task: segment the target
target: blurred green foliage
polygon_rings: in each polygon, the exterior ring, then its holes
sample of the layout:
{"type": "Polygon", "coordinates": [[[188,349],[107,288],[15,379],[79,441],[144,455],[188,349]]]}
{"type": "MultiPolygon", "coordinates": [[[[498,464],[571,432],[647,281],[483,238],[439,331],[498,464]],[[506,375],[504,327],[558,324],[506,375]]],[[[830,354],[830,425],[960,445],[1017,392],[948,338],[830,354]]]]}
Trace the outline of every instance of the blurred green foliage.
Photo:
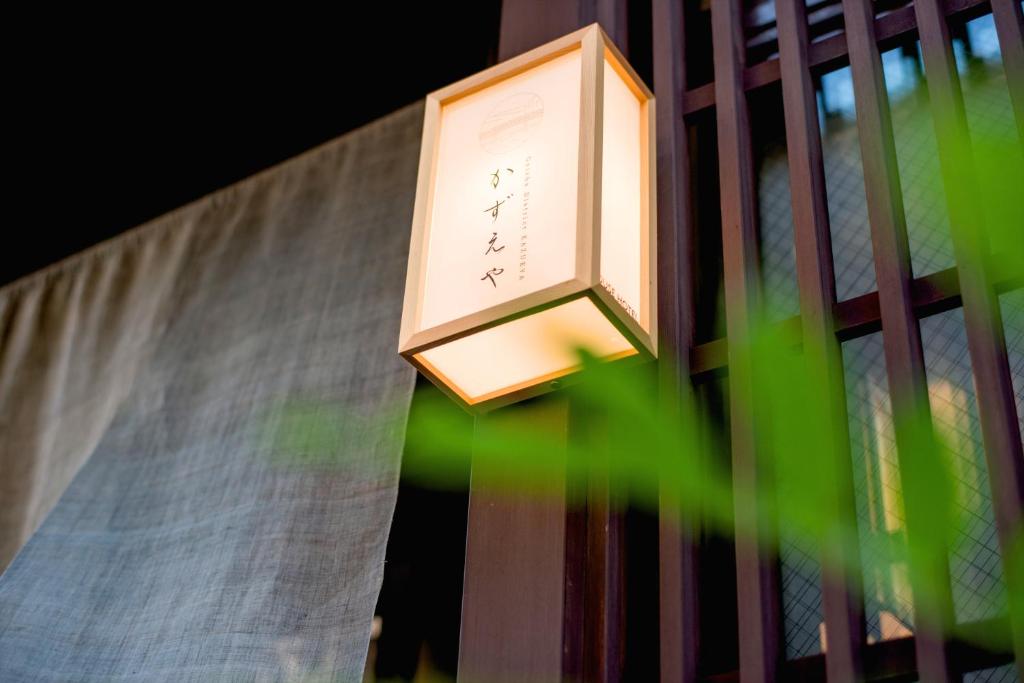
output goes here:
{"type": "MultiPolygon", "coordinates": [[[[743,350],[752,359],[751,391],[730,401],[738,419],[753,420],[758,477],[734,477],[730,466],[728,420],[718,419],[688,391],[670,401],[660,400],[659,371],[670,376],[670,352],[662,352],[661,367],[598,363],[585,349],[577,349],[584,370],[558,394],[538,401],[568,400],[571,412],[569,434],[563,422],[535,421],[536,412],[518,406],[502,409],[500,418],[484,417],[467,430],[466,417],[438,392],[425,392],[416,400],[407,426],[407,455],[402,474],[420,484],[445,488],[465,487],[470,458],[475,486],[545,495],[576,495],[593,477],[607,482],[615,499],[653,511],[675,509],[681,524],[695,524],[719,534],[777,548],[780,528],[797,535],[806,547],[821,549],[824,571],[844,574],[856,588],[858,576],[874,570],[867,562],[888,566],[902,562],[909,567],[917,614],[940,615],[948,608],[948,553],[963,522],[953,453],[920,406],[893,405],[894,421],[902,426],[906,445],[899,458],[902,502],[913,510],[912,533],[900,532],[897,539],[859,536],[855,517],[837,498],[837,486],[851,477],[843,468],[844,443],[837,435],[834,406],[843,404],[842,389],[809,364],[798,343],[782,334],[778,326],[757,326],[743,350]],[[862,552],[864,543],[879,543],[873,552],[862,552]],[[756,514],[740,514],[756,501],[756,514]]],[[[1021,284],[1024,273],[1024,161],[1019,144],[976,136],[969,144],[949,145],[965,154],[955,162],[975,167],[980,196],[968,196],[968,188],[946,187],[946,199],[976,207],[976,223],[954,222],[955,238],[979,248],[961,251],[961,256],[979,253],[991,278],[1021,284]]],[[[285,406],[274,415],[270,436],[275,462],[324,465],[343,452],[349,428],[365,429],[364,419],[315,405],[285,406]]],[[[1018,529],[1009,548],[1003,548],[1008,567],[1024,567],[1024,530],[1018,529]]],[[[1007,648],[1003,634],[974,632],[959,634],[994,648],[1007,648]]],[[[1009,610],[1024,614],[1024,594],[1011,590],[1009,610]]],[[[380,420],[398,421],[404,405],[380,420]]]]}

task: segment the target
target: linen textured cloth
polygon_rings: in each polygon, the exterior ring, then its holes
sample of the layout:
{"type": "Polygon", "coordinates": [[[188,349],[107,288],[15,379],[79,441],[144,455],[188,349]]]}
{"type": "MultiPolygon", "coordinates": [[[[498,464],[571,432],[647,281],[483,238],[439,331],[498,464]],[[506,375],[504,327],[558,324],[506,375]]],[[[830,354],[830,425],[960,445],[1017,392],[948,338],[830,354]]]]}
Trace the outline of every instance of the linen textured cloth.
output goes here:
{"type": "Polygon", "coordinates": [[[0,569],[10,563],[0,579],[0,681],[356,681],[361,679],[395,497],[406,416],[416,374],[396,354],[423,107],[416,104],[0,290],[0,569]],[[285,420],[298,405],[302,420],[285,420]]]}

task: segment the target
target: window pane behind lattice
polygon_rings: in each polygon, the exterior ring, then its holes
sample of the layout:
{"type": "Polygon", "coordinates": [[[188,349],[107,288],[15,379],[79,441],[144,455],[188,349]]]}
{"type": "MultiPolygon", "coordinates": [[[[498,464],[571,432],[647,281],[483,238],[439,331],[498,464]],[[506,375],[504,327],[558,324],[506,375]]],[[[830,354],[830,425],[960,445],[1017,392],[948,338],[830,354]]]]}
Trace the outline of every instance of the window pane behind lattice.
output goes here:
{"type": "Polygon", "coordinates": [[[843,358],[849,418],[852,472],[863,573],[864,601],[868,643],[911,635],[913,628],[911,595],[905,563],[887,561],[891,551],[905,542],[905,522],[881,333],[875,333],[843,344],[843,358]]]}
{"type": "Polygon", "coordinates": [[[949,469],[954,489],[954,510],[959,518],[949,559],[954,606],[958,622],[970,622],[998,616],[1006,612],[1006,595],[1002,575],[1002,562],[993,515],[990,485],[963,318],[962,308],[922,319],[921,327],[933,420],[950,453],[949,469]]]}

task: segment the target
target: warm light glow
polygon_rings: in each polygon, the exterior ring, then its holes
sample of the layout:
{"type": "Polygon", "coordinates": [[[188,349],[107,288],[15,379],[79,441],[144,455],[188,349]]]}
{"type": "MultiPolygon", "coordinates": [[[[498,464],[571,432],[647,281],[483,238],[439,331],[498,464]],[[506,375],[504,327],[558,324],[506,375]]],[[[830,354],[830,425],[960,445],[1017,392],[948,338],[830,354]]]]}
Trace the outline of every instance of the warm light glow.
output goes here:
{"type": "Polygon", "coordinates": [[[642,103],[606,55],[604,66],[603,150],[601,196],[601,284],[645,330],[649,330],[642,299],[645,266],[644,251],[646,244],[643,233],[647,226],[642,223],[642,208],[645,197],[642,182],[643,146],[646,133],[642,103]]]}
{"type": "Polygon", "coordinates": [[[580,298],[533,315],[517,319],[417,354],[416,359],[430,368],[470,404],[497,397],[523,387],[564,376],[577,368],[578,360],[575,349],[582,346],[599,357],[608,359],[634,355],[636,351],[626,338],[616,329],[588,298],[580,298]]]}
{"type": "Polygon", "coordinates": [[[399,352],[467,409],[482,411],[551,390],[556,379],[578,370],[577,347],[584,347],[606,361],[634,355],[649,359],[657,356],[654,201],[654,98],[596,23],[432,93],[427,97],[399,352]]]}
{"type": "Polygon", "coordinates": [[[441,106],[433,208],[427,227],[428,253],[419,325],[434,326],[573,278],[575,265],[581,55],[578,49],[482,90],[441,106]],[[490,280],[480,280],[491,268],[501,271],[490,280]]]}

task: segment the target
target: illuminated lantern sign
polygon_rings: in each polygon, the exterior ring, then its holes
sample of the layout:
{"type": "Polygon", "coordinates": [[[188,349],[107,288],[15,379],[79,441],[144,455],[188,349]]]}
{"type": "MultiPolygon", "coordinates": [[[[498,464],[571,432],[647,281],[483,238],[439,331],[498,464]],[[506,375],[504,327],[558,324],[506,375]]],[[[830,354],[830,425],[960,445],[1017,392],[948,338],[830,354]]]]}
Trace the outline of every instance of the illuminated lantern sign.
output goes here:
{"type": "Polygon", "coordinates": [[[596,23],[427,96],[399,352],[467,409],[484,410],[548,391],[563,377],[579,369],[578,347],[606,360],[656,357],[654,182],[654,98],[596,23]]]}

